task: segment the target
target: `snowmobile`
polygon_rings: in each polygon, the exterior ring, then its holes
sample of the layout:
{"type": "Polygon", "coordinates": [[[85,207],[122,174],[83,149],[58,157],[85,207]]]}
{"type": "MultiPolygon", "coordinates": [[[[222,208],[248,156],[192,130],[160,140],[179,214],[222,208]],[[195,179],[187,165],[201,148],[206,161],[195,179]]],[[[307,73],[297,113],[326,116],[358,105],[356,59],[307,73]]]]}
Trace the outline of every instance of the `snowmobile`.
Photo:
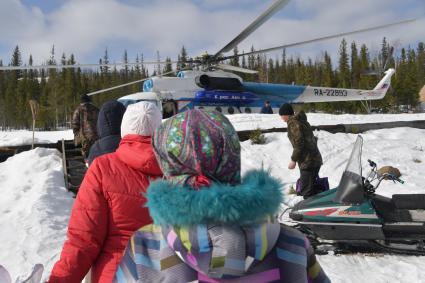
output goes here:
{"type": "Polygon", "coordinates": [[[321,193],[297,203],[289,213],[289,217],[296,223],[295,227],[305,233],[318,252],[326,252],[333,248],[343,253],[356,251],[371,252],[384,252],[417,255],[425,255],[425,194],[396,194],[389,198],[376,194],[376,190],[383,180],[404,183],[400,178],[390,173],[379,174],[375,162],[368,160],[372,170],[366,178],[362,176],[361,156],[363,141],[362,137],[358,136],[344,172],[337,187],[321,193]]]}

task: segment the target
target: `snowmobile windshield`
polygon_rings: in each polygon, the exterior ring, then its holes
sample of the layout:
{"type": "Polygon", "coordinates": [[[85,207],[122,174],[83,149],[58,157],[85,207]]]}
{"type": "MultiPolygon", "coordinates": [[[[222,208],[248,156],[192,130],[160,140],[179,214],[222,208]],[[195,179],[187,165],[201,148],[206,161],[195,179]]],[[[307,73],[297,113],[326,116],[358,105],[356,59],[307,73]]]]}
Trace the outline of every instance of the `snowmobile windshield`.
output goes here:
{"type": "Polygon", "coordinates": [[[357,204],[363,202],[364,198],[362,171],[361,160],[362,148],[363,140],[361,136],[358,136],[352,151],[345,170],[340,180],[335,198],[335,201],[339,203],[357,204]]]}

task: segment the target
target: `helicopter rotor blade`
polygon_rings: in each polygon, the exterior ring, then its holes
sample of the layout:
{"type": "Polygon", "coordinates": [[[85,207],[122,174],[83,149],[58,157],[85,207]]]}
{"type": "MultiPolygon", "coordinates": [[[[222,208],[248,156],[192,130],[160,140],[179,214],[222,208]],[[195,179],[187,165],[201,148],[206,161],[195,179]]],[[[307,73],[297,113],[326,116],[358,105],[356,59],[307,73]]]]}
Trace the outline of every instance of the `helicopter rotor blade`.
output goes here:
{"type": "Polygon", "coordinates": [[[414,19],[409,19],[397,22],[376,26],[357,30],[330,35],[322,37],[312,39],[283,45],[259,50],[236,55],[225,56],[219,59],[221,60],[225,60],[239,57],[247,55],[259,54],[279,50],[286,48],[299,46],[316,42],[331,39],[349,35],[377,30],[398,25],[405,24],[413,22],[417,20],[417,18],[412,18],[414,19]]]}
{"type": "Polygon", "coordinates": [[[127,83],[112,87],[96,91],[89,93],[86,94],[89,96],[90,96],[101,93],[110,91],[116,89],[120,88],[134,84],[142,82],[147,80],[151,78],[152,77],[148,77],[143,79],[134,81],[127,83]]]}
{"type": "Polygon", "coordinates": [[[97,64],[84,64],[62,65],[47,65],[25,66],[0,66],[0,71],[15,70],[25,70],[48,69],[63,69],[80,68],[103,67],[127,66],[148,65],[156,65],[158,64],[163,65],[169,63],[174,64],[179,62],[175,61],[168,61],[170,62],[163,61],[157,62],[159,61],[145,61],[147,62],[131,63],[119,63],[97,64]]]}
{"type": "Polygon", "coordinates": [[[255,70],[252,70],[235,66],[222,64],[215,64],[214,67],[225,70],[233,71],[238,72],[250,74],[255,74],[259,72],[255,70]]]}
{"type": "Polygon", "coordinates": [[[231,41],[214,55],[215,58],[219,57],[220,54],[225,53],[230,51],[253,32],[257,29],[263,24],[278,11],[282,8],[287,5],[290,0],[277,0],[264,12],[231,41]]]}
{"type": "MultiPolygon", "coordinates": [[[[101,93],[124,87],[127,86],[138,83],[143,82],[150,79],[154,77],[158,77],[163,76],[177,72],[175,71],[170,71],[168,72],[162,73],[161,75],[157,76],[150,76],[150,77],[138,80],[123,84],[108,88],[88,93],[86,94],[89,96],[90,96],[101,93]]],[[[179,71],[185,70],[189,69],[187,68],[179,71]]]]}

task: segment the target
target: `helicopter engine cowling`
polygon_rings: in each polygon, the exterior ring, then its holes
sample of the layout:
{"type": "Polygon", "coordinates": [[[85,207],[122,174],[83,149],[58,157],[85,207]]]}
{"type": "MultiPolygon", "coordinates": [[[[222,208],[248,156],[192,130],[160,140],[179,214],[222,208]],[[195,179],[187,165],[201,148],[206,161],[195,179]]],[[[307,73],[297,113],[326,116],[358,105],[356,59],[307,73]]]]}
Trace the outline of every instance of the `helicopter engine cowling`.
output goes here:
{"type": "Polygon", "coordinates": [[[196,76],[195,81],[196,85],[207,90],[217,90],[238,91],[243,91],[243,86],[240,81],[240,80],[236,78],[224,77],[214,77],[203,74],[204,75],[196,76]]]}

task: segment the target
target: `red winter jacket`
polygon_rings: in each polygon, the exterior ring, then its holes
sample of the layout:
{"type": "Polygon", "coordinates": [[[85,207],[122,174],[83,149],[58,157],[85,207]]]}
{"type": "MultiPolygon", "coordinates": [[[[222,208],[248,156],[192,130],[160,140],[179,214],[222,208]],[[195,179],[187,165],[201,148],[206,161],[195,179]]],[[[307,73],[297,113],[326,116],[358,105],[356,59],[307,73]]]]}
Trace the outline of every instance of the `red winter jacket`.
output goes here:
{"type": "Polygon", "coordinates": [[[126,135],[121,141],[117,151],[97,158],[88,169],[80,188],[72,210],[67,233],[68,238],[64,245],[60,259],[55,265],[52,271],[48,282],[73,283],[80,283],[91,267],[92,282],[108,283],[112,281],[121,257],[129,239],[137,229],[152,222],[147,209],[144,205],[146,200],[143,195],[152,179],[163,175],[154,155],[151,143],[151,138],[137,135],[126,135]]]}

